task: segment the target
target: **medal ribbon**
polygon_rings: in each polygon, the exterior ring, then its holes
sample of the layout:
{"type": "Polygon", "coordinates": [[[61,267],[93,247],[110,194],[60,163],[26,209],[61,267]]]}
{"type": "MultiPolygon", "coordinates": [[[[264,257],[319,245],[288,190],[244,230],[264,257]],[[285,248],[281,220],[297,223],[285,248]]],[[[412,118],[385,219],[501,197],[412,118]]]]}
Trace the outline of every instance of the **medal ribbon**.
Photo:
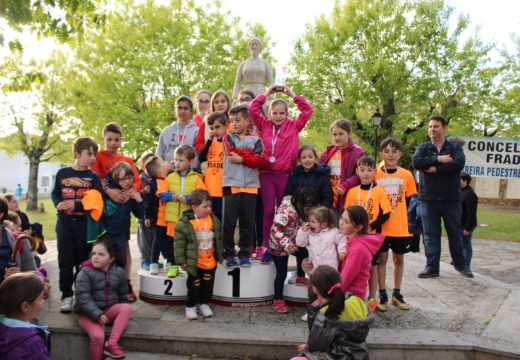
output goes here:
{"type": "MultiPolygon", "coordinates": [[[[366,206],[368,202],[372,189],[374,184],[372,183],[371,182],[370,188],[364,203],[363,207],[366,211],[366,206]]],[[[361,205],[361,186],[359,186],[358,189],[358,204],[361,205]]]]}
{"type": "MultiPolygon", "coordinates": [[[[394,186],[396,185],[390,187],[390,196],[391,200],[392,210],[395,210],[397,205],[398,191],[398,186],[394,186]]],[[[386,177],[388,179],[390,179],[389,175],[387,171],[386,167],[383,166],[383,170],[385,171],[386,177]]],[[[398,167],[396,170],[396,176],[398,173],[398,167]]]]}
{"type": "Polygon", "coordinates": [[[279,134],[281,130],[281,126],[278,130],[275,136],[275,128],[273,125],[272,130],[272,137],[273,135],[272,142],[272,153],[271,157],[275,157],[274,155],[275,147],[277,140],[279,134]]]}

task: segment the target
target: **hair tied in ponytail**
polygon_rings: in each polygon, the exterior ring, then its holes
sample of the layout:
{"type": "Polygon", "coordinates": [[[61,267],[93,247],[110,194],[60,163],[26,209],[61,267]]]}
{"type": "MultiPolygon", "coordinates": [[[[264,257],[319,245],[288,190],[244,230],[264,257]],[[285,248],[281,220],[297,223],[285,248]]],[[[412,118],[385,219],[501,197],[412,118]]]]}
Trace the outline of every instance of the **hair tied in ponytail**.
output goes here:
{"type": "Polygon", "coordinates": [[[339,283],[337,283],[332,286],[331,287],[328,291],[327,294],[330,295],[337,289],[341,288],[341,284],[339,283]]]}

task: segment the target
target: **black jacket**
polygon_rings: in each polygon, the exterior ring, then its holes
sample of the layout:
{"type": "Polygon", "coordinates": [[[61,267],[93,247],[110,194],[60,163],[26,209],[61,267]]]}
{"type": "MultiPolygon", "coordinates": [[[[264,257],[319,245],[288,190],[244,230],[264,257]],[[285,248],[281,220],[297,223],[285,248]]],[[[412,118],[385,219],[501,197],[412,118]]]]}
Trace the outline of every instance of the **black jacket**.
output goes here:
{"type": "Polygon", "coordinates": [[[308,308],[308,316],[309,334],[305,356],[310,360],[326,359],[329,360],[369,360],[366,339],[369,332],[369,328],[375,320],[375,316],[370,313],[366,319],[347,321],[327,318],[324,313],[319,311],[322,306],[314,306],[310,305],[308,308]]]}
{"type": "Polygon", "coordinates": [[[418,146],[412,159],[413,165],[416,170],[420,170],[419,189],[419,198],[423,201],[460,201],[460,173],[465,164],[465,156],[462,147],[457,143],[446,140],[439,152],[437,148],[431,141],[418,146]],[[439,155],[452,155],[453,160],[451,162],[442,164],[437,161],[439,155]],[[428,173],[424,171],[433,165],[436,169],[436,173],[428,173]]]}
{"type": "Polygon", "coordinates": [[[285,191],[284,196],[291,195],[299,188],[306,187],[310,187],[316,190],[320,197],[320,204],[328,207],[332,207],[333,195],[331,185],[329,178],[330,174],[330,169],[325,165],[317,164],[307,172],[300,164],[296,166],[290,175],[285,191]]]}
{"type": "Polygon", "coordinates": [[[461,189],[461,202],[462,208],[461,225],[464,230],[471,232],[473,231],[477,224],[477,214],[478,198],[471,186],[467,185],[465,188],[461,189]]]}

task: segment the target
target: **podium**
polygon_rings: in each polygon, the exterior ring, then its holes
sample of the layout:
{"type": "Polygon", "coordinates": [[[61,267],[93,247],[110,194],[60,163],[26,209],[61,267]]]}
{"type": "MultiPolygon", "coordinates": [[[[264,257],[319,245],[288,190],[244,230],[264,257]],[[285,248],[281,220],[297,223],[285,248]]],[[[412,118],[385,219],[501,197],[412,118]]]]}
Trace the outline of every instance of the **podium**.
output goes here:
{"type": "MultiPolygon", "coordinates": [[[[216,272],[212,303],[229,307],[253,307],[270,305],[274,297],[274,280],[276,273],[274,265],[261,265],[259,261],[252,260],[252,267],[229,269],[225,268],[222,264],[218,264],[216,272]]],[[[168,278],[165,271],[161,269],[159,275],[151,275],[148,271],[142,269],[138,270],[139,283],[139,297],[141,301],[154,304],[175,305],[184,305],[187,293],[186,283],[187,274],[181,271],[176,278],[168,278]]],[[[284,287],[284,296],[288,304],[295,306],[307,306],[308,288],[288,283],[288,279],[293,275],[289,271],[284,287]]]]}

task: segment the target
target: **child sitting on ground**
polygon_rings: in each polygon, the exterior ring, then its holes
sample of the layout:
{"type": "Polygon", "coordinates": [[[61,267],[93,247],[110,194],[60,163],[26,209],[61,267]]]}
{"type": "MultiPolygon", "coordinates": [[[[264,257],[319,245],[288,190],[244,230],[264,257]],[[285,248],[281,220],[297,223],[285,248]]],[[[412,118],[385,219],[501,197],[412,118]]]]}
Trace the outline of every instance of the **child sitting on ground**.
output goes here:
{"type": "Polygon", "coordinates": [[[126,326],[132,315],[132,307],[126,303],[128,290],[125,272],[123,268],[117,265],[116,261],[118,257],[118,247],[112,240],[97,240],[93,247],[91,259],[83,264],[76,281],[76,307],[79,314],[78,322],[80,327],[90,336],[90,348],[89,352],[90,360],[102,359],[103,354],[116,359],[123,358],[125,354],[119,344],[119,340],[126,326]],[[108,324],[113,326],[108,340],[105,344],[105,328],[108,324]]]}
{"type": "Polygon", "coordinates": [[[374,320],[374,315],[368,315],[364,301],[353,295],[345,295],[342,289],[340,276],[336,270],[326,264],[316,268],[310,279],[311,288],[318,298],[317,303],[309,307],[308,314],[309,336],[306,344],[299,345],[298,350],[303,355],[290,359],[295,360],[317,359],[319,357],[313,352],[326,352],[326,359],[368,359],[368,352],[365,340],[368,335],[370,325],[374,320]]]}

